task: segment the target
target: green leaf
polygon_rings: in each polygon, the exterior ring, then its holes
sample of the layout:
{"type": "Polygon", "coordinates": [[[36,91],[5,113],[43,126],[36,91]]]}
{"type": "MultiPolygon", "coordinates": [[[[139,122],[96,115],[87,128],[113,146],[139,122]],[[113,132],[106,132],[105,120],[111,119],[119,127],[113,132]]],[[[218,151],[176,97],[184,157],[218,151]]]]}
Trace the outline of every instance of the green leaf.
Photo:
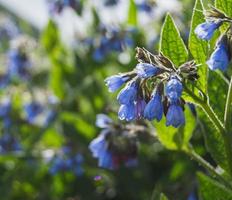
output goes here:
{"type": "Polygon", "coordinates": [[[176,66],[177,67],[184,63],[188,60],[188,52],[186,47],[175,24],[172,18],[168,13],[162,28],[161,34],[160,47],[160,51],[172,61],[176,66]]]}
{"type": "Polygon", "coordinates": [[[232,191],[228,189],[223,185],[217,181],[209,177],[208,177],[202,173],[198,173],[198,180],[200,185],[199,190],[200,196],[202,200],[231,200],[232,198],[232,191]]]}
{"type": "Polygon", "coordinates": [[[195,5],[193,11],[189,40],[189,49],[191,53],[197,64],[201,64],[200,65],[198,68],[198,75],[200,76],[197,82],[198,85],[204,93],[207,93],[207,80],[208,68],[206,64],[206,62],[208,55],[208,43],[205,41],[198,38],[194,32],[194,31],[197,26],[205,21],[203,13],[203,5],[201,1],[202,0],[196,0],[195,5]]]}
{"type": "Polygon", "coordinates": [[[137,24],[137,7],[134,0],[130,0],[129,6],[128,17],[128,24],[134,26],[138,25],[137,24]]]}
{"type": "Polygon", "coordinates": [[[189,108],[186,107],[185,112],[186,124],[178,129],[170,126],[168,128],[165,123],[166,120],[164,116],[160,122],[156,122],[155,125],[157,133],[157,135],[161,143],[167,148],[171,150],[186,150],[188,147],[189,141],[195,128],[195,121],[196,121],[191,112],[189,108]]]}
{"type": "Polygon", "coordinates": [[[215,0],[215,7],[219,9],[224,12],[230,17],[232,17],[232,8],[231,10],[232,6],[232,0],[215,0]]]}
{"type": "Polygon", "coordinates": [[[44,30],[41,36],[41,42],[45,49],[48,54],[50,54],[57,45],[58,41],[59,43],[60,38],[58,29],[55,23],[51,20],[50,20],[47,25],[47,26],[44,30]]]}

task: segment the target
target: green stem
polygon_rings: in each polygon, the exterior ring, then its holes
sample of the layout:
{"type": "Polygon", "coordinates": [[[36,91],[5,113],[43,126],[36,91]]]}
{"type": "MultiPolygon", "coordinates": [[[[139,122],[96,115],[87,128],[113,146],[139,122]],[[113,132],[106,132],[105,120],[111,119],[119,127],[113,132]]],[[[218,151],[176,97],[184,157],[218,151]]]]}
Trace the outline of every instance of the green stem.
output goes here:
{"type": "Polygon", "coordinates": [[[232,176],[232,139],[229,133],[225,128],[223,124],[218,117],[209,104],[208,100],[206,101],[203,100],[197,96],[187,88],[186,87],[186,92],[199,104],[212,122],[221,134],[223,138],[225,146],[225,148],[227,159],[229,169],[229,173],[232,178],[232,176]]]}
{"type": "Polygon", "coordinates": [[[230,131],[231,127],[231,119],[232,115],[231,117],[232,109],[232,78],[231,78],[228,91],[225,110],[224,120],[224,124],[227,131],[230,131]]]}
{"type": "Polygon", "coordinates": [[[189,149],[185,151],[187,155],[188,154],[191,157],[203,167],[214,177],[218,179],[220,181],[224,183],[224,185],[231,189],[232,189],[232,186],[230,182],[229,182],[219,173],[217,171],[214,167],[198,154],[196,153],[192,147],[189,148],[189,149]]]}

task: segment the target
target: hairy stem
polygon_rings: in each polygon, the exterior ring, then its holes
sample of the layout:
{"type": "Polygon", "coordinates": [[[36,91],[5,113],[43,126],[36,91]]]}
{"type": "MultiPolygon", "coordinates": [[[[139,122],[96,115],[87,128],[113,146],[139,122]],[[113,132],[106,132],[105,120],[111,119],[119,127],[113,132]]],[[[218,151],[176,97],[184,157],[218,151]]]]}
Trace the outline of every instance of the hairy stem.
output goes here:
{"type": "Polygon", "coordinates": [[[231,78],[228,91],[226,103],[225,110],[224,121],[224,125],[228,133],[230,131],[231,127],[231,122],[232,118],[231,120],[232,115],[231,117],[232,109],[232,76],[231,78]]]}
{"type": "MultiPolygon", "coordinates": [[[[232,139],[230,134],[226,129],[223,124],[218,117],[214,111],[209,104],[209,100],[205,101],[203,100],[197,96],[191,91],[187,88],[185,88],[187,93],[195,100],[195,102],[199,104],[212,122],[215,126],[216,128],[221,134],[223,138],[225,146],[226,155],[228,164],[229,172],[229,173],[232,178],[232,139]]],[[[231,92],[232,94],[232,91],[231,92]]]]}

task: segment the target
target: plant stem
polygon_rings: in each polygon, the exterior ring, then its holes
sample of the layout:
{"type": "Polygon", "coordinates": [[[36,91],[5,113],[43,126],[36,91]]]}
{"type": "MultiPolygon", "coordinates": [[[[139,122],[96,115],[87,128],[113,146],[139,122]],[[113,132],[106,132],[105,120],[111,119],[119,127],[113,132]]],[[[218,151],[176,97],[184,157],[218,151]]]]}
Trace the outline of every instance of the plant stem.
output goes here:
{"type": "Polygon", "coordinates": [[[228,187],[231,189],[232,189],[232,187],[231,183],[230,183],[219,173],[217,171],[214,167],[198,154],[196,153],[192,147],[189,148],[189,149],[185,151],[186,153],[202,166],[214,177],[221,181],[222,182],[228,187]]]}
{"type": "MultiPolygon", "coordinates": [[[[197,96],[187,88],[186,87],[186,92],[199,104],[212,122],[221,134],[223,138],[225,146],[225,148],[227,159],[229,171],[230,176],[232,177],[232,139],[230,134],[229,131],[226,130],[223,124],[218,117],[209,104],[209,101],[204,101],[200,98],[197,96]]],[[[232,101],[232,91],[230,91],[229,90],[230,97],[228,98],[232,101]]],[[[229,88],[232,90],[232,86],[229,88]]],[[[230,86],[232,84],[231,82],[230,86]]],[[[231,102],[229,103],[230,105],[231,103],[231,102]]]]}
{"type": "Polygon", "coordinates": [[[226,103],[225,110],[224,121],[224,125],[228,133],[229,130],[230,132],[231,126],[231,119],[232,115],[231,117],[232,109],[232,76],[231,78],[228,91],[226,103]]]}

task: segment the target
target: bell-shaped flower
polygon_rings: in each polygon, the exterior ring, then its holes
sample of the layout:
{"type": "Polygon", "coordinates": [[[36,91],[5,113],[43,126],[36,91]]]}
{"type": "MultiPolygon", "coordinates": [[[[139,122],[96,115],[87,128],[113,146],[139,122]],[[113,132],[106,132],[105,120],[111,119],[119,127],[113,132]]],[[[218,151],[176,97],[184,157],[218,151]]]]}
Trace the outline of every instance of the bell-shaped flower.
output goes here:
{"type": "Polygon", "coordinates": [[[170,80],[167,82],[166,89],[166,94],[169,100],[169,101],[173,103],[178,101],[178,100],[181,96],[183,88],[182,84],[179,79],[175,76],[172,76],[170,80]]]}
{"type": "Polygon", "coordinates": [[[117,101],[118,100],[120,104],[128,104],[132,103],[136,100],[137,94],[137,84],[136,79],[135,81],[129,82],[120,92],[117,97],[117,101]]]}
{"type": "Polygon", "coordinates": [[[168,109],[168,111],[166,117],[166,126],[170,126],[170,125],[176,128],[180,126],[185,124],[185,118],[183,110],[181,106],[177,104],[171,104],[168,109]]]}
{"type": "Polygon", "coordinates": [[[129,78],[130,77],[119,75],[114,75],[112,76],[111,76],[105,79],[105,83],[108,88],[109,92],[114,92],[122,86],[129,78]]]}
{"type": "Polygon", "coordinates": [[[160,121],[162,119],[163,111],[163,107],[162,98],[157,92],[156,94],[152,96],[150,100],[146,106],[144,112],[144,118],[150,120],[150,121],[156,119],[158,121],[160,121]]]}
{"type": "Polygon", "coordinates": [[[129,103],[131,104],[125,104],[121,105],[118,112],[118,116],[120,120],[132,121],[133,120],[136,118],[136,107],[134,103],[129,103]]]}
{"type": "Polygon", "coordinates": [[[226,46],[223,42],[222,42],[218,44],[215,50],[212,54],[210,58],[207,62],[208,67],[212,70],[214,70],[218,69],[224,71],[227,69],[229,62],[229,55],[228,50],[226,46]]]}
{"type": "Polygon", "coordinates": [[[199,38],[205,40],[209,40],[211,39],[213,35],[215,30],[219,28],[222,23],[220,22],[205,22],[201,24],[199,24],[196,28],[194,32],[195,32],[195,33],[198,37],[199,38]]]}
{"type": "Polygon", "coordinates": [[[151,64],[147,63],[141,63],[137,64],[136,68],[136,72],[139,77],[142,78],[147,78],[157,75],[160,70],[159,68],[151,64]]]}

